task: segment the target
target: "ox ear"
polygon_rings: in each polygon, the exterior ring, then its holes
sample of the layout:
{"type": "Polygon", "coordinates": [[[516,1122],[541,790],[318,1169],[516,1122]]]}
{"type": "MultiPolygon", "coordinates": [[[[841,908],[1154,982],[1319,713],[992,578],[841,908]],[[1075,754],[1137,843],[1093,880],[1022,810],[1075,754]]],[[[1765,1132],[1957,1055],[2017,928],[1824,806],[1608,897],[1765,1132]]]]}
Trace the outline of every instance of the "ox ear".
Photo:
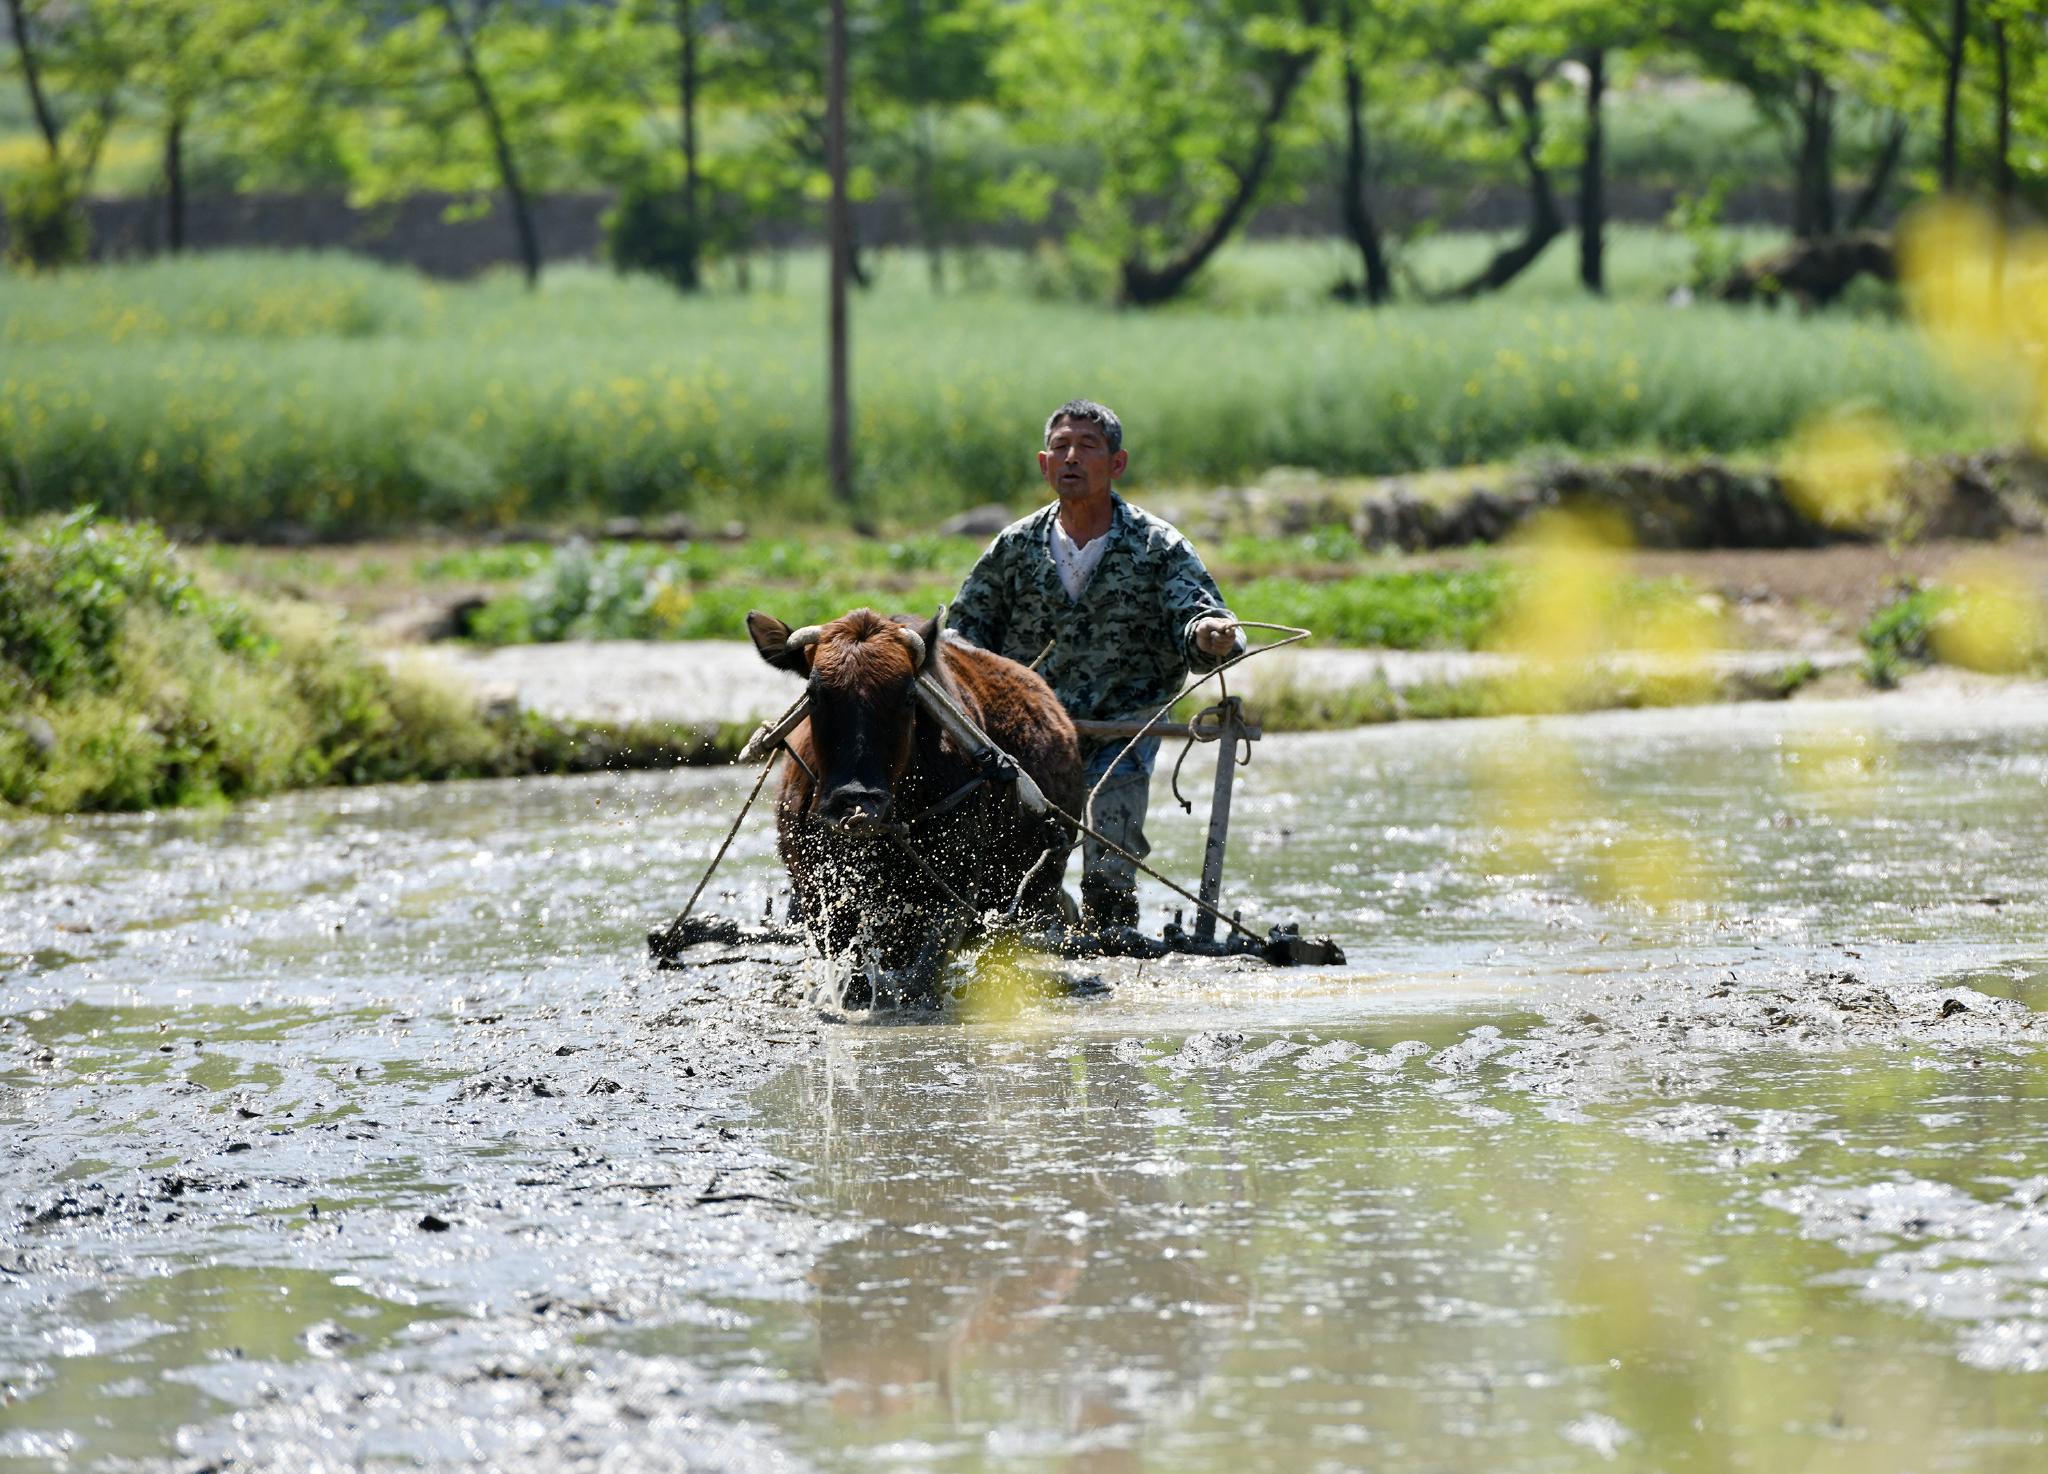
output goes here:
{"type": "Polygon", "coordinates": [[[802,675],[808,675],[809,665],[804,646],[792,647],[789,643],[790,627],[762,611],[750,611],[746,617],[746,626],[752,642],[763,660],[772,667],[802,675]]]}
{"type": "Polygon", "coordinates": [[[939,668],[937,659],[940,641],[945,627],[947,607],[943,604],[931,619],[912,625],[922,644],[925,658],[919,670],[935,670],[939,668]]]}

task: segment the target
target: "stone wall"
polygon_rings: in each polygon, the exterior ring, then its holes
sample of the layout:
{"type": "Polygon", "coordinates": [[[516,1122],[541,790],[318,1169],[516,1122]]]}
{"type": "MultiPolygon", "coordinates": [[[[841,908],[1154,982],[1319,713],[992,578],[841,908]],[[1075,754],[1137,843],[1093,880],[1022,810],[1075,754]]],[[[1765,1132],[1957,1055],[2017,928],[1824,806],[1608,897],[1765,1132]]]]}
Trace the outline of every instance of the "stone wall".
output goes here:
{"type": "MultiPolygon", "coordinates": [[[[518,265],[517,248],[509,215],[500,207],[477,214],[471,196],[420,194],[385,205],[354,207],[338,194],[244,194],[194,198],[188,210],[188,238],[191,248],[344,249],[448,278],[467,277],[493,267],[518,265]]],[[[1488,186],[1461,190],[1415,189],[1382,192],[1379,208],[1389,223],[1437,218],[1445,229],[1512,231],[1523,225],[1526,198],[1519,188],[1488,186]]],[[[603,191],[541,195],[533,204],[544,256],[548,261],[591,260],[602,257],[602,217],[612,197],[603,191]]],[[[96,260],[136,259],[160,253],[165,238],[164,203],[158,196],[95,199],[89,203],[96,260]]],[[[1251,234],[1267,237],[1330,237],[1342,232],[1333,199],[1270,205],[1256,215],[1251,234]]],[[[856,229],[864,245],[910,245],[918,238],[903,199],[886,197],[855,206],[856,229]]],[[[1611,184],[1610,217],[1620,223],[1656,223],[1667,215],[1677,194],[1673,187],[1611,184]]],[[[1730,224],[1780,224],[1789,217],[1784,190],[1754,186],[1730,195],[1724,217],[1730,224]]],[[[1044,225],[1005,221],[973,230],[974,244],[1023,245],[1064,229],[1059,209],[1044,225]]],[[[816,244],[821,238],[817,221],[767,223],[756,235],[763,249],[816,244]]]]}

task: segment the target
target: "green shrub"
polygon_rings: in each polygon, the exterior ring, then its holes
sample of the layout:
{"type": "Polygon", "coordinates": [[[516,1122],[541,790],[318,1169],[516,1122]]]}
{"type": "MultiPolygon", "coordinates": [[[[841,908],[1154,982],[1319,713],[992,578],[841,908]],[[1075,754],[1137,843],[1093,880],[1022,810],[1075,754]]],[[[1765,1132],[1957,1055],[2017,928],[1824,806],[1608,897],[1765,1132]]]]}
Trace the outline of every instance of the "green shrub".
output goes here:
{"type": "Polygon", "coordinates": [[[1733,180],[1725,175],[1716,177],[1702,192],[1679,192],[1665,222],[1669,228],[1686,241],[1691,253],[1683,284],[1695,293],[1706,294],[1726,280],[1742,260],[1742,240],[1723,228],[1722,215],[1733,180]]]}
{"type": "Polygon", "coordinates": [[[131,809],[251,796],[311,784],[496,772],[507,759],[507,739],[479,717],[466,697],[413,672],[393,672],[322,615],[305,608],[256,609],[201,587],[155,528],[109,523],[83,512],[34,533],[0,532],[0,805],[50,810],[131,809]]]}
{"type": "Polygon", "coordinates": [[[60,162],[48,162],[0,180],[0,208],[7,236],[6,259],[9,266],[26,271],[48,271],[85,262],[90,246],[90,229],[76,172],[60,162]]]}
{"type": "Polygon", "coordinates": [[[700,284],[700,258],[704,244],[701,226],[692,219],[678,186],[659,180],[637,180],[623,188],[603,221],[608,259],[619,272],[648,272],[684,292],[696,291],[700,284]]]}

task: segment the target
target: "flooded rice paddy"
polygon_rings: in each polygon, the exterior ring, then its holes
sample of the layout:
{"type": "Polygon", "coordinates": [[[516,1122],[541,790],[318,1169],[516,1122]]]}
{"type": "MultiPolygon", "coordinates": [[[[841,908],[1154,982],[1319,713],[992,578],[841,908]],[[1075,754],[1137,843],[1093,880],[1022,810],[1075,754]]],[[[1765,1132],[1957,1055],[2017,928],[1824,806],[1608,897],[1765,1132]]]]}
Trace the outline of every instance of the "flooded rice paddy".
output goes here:
{"type": "MultiPolygon", "coordinates": [[[[1344,942],[1348,968],[1291,972],[1182,960],[1061,964],[1067,988],[1021,991],[984,961],[981,992],[937,1019],[843,1019],[807,1002],[793,953],[705,948],[686,971],[649,971],[640,938],[688,889],[745,783],[730,771],[315,794],[219,813],[0,827],[0,1469],[1704,1469],[2036,1470],[2048,1453],[2048,891],[2048,704],[2008,699],[1793,705],[1402,727],[1263,743],[1241,783],[1226,894],[1252,919],[1298,918],[1344,942]]],[[[744,831],[720,906],[757,915],[777,881],[766,822],[744,831]]],[[[1159,784],[1154,857],[1176,876],[1199,868],[1201,809],[1182,817],[1159,784]]]]}

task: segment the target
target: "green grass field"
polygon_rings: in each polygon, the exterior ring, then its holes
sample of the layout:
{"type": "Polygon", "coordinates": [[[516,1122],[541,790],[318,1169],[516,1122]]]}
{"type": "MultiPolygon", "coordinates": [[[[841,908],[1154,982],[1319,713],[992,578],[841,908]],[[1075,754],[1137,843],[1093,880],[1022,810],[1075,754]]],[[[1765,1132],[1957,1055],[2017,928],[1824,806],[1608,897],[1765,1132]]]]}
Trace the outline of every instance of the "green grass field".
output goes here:
{"type": "MultiPolygon", "coordinates": [[[[0,282],[0,489],[9,516],[94,504],[192,532],[235,535],[293,528],[344,536],[411,527],[474,528],[668,510],[742,519],[761,531],[837,518],[824,490],[821,271],[814,255],[792,259],[783,289],[680,298],[656,283],[582,267],[553,270],[536,297],[504,277],[452,288],[357,260],[240,254],[0,282]]],[[[1573,293],[1563,245],[1515,291],[1480,303],[1353,311],[1322,299],[1342,255],[1326,243],[1249,245],[1225,257],[1200,301],[1145,315],[1032,296],[1029,262],[988,257],[973,290],[933,297],[916,262],[883,260],[881,283],[855,305],[857,443],[865,514],[900,529],[971,502],[1033,498],[1032,456],[1045,410],[1078,392],[1114,403],[1128,423],[1132,490],[1241,481],[1279,464],[1368,476],[1512,458],[1529,450],[1770,452],[1807,417],[1850,401],[1882,411],[1918,447],[1985,444],[1991,434],[1962,392],[1944,383],[1908,328],[1884,316],[1812,317],[1659,303],[1683,247],[1663,236],[1624,234],[1615,242],[1617,300],[1592,303],[1573,293]]],[[[1420,255],[1415,269],[1446,275],[1483,245],[1446,239],[1420,255]]]]}

